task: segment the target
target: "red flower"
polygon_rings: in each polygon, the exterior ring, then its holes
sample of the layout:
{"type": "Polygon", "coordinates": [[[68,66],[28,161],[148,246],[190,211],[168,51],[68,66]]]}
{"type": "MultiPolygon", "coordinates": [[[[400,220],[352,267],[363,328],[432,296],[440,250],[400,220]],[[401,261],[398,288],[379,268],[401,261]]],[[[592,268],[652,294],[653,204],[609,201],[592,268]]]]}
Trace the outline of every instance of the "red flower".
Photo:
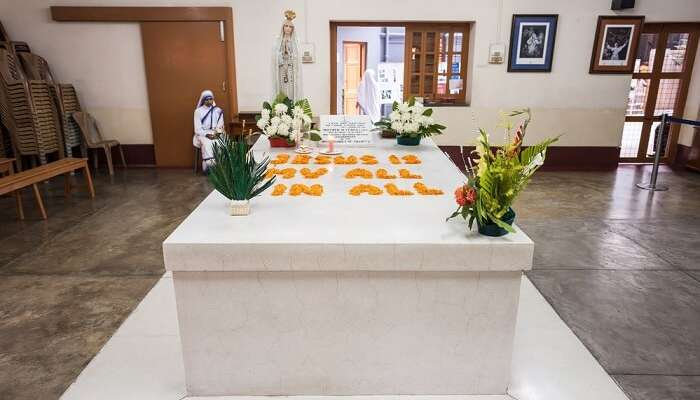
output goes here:
{"type": "Polygon", "coordinates": [[[458,205],[463,206],[471,206],[476,200],[477,195],[476,190],[472,187],[467,185],[463,185],[456,189],[455,194],[455,199],[458,205]]]}

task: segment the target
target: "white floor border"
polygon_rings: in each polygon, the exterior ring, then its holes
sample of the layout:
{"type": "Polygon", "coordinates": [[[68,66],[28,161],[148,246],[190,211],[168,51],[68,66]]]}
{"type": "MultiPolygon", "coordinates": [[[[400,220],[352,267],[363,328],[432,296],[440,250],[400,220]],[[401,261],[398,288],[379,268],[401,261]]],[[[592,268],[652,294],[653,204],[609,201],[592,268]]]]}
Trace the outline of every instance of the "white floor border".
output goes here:
{"type": "MultiPolygon", "coordinates": [[[[166,273],[61,397],[62,400],[182,400],[256,400],[260,397],[208,397],[204,398],[186,397],[184,374],[178,333],[173,284],[170,273],[166,273]]],[[[527,278],[523,278],[515,340],[511,383],[508,396],[415,396],[426,400],[448,399],[453,400],[629,400],[554,311],[527,278]]],[[[355,400],[396,400],[412,396],[342,396],[346,400],[351,397],[355,400]]],[[[294,396],[295,400],[328,399],[320,396],[294,396]]]]}

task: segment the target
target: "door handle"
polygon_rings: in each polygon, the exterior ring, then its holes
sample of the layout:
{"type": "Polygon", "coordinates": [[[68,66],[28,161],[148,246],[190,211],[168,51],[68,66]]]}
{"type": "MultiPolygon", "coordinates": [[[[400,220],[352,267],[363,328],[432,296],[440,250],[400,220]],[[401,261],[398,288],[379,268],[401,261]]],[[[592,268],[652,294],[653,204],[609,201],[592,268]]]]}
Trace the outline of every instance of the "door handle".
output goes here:
{"type": "Polygon", "coordinates": [[[225,92],[226,92],[226,81],[222,81],[222,91],[225,92]]]}

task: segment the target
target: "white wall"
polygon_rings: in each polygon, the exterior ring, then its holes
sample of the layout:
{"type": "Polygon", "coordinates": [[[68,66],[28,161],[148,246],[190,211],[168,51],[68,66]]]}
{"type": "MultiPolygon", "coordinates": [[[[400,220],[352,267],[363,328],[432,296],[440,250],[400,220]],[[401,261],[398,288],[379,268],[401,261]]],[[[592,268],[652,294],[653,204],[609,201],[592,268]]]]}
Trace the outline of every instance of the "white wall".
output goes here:
{"type": "MultiPolygon", "coordinates": [[[[535,117],[526,142],[565,132],[560,144],[572,146],[619,146],[630,76],[622,75],[589,75],[588,69],[597,15],[611,15],[610,0],[503,0],[500,15],[498,1],[464,0],[433,0],[427,6],[424,0],[389,1],[385,0],[230,0],[226,1],[136,0],[59,1],[53,0],[9,1],[0,1],[0,18],[14,40],[27,41],[35,51],[48,59],[57,77],[64,82],[76,82],[84,105],[100,118],[106,134],[127,143],[152,143],[143,62],[138,26],[134,24],[55,23],[50,20],[48,5],[195,6],[231,6],[234,11],[239,109],[243,111],[258,111],[261,102],[272,96],[270,54],[274,37],[279,30],[283,10],[290,8],[298,12],[296,24],[301,38],[315,43],[317,62],[303,65],[304,91],[317,113],[328,113],[330,106],[329,20],[425,20],[474,21],[471,67],[471,107],[436,108],[436,114],[449,128],[438,141],[443,144],[471,143],[476,125],[494,130],[498,111],[530,105],[535,117]],[[490,65],[486,63],[489,43],[497,41],[508,43],[512,13],[558,13],[559,19],[552,73],[506,73],[506,65],[490,65]]],[[[637,7],[624,15],[645,15],[648,22],[700,21],[699,0],[637,0],[637,7]]],[[[685,117],[697,119],[700,102],[700,60],[696,60],[695,78],[691,84],[685,117]]],[[[689,145],[689,130],[685,130],[681,142],[689,145]]]]}

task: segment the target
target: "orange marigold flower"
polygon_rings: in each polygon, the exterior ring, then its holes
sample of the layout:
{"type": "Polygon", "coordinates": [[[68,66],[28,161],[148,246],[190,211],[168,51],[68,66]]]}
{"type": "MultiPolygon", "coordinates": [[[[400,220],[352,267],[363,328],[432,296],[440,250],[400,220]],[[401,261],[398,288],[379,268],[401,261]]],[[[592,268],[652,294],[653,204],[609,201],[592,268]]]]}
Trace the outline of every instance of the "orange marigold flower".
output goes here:
{"type": "Polygon", "coordinates": [[[421,164],[421,160],[415,155],[411,154],[409,154],[402,157],[406,164],[421,164]]]}
{"type": "Polygon", "coordinates": [[[373,185],[365,184],[354,185],[349,191],[349,194],[353,196],[359,196],[364,193],[371,195],[382,195],[382,190],[378,187],[373,185]]]}
{"type": "Polygon", "coordinates": [[[422,176],[417,174],[413,174],[407,169],[400,169],[399,172],[399,176],[404,179],[422,179],[422,176]]]}
{"type": "Polygon", "coordinates": [[[322,165],[329,164],[332,162],[331,157],[324,155],[319,155],[315,157],[315,163],[318,164],[322,165]]]}
{"type": "Polygon", "coordinates": [[[376,177],[379,179],[396,179],[396,175],[391,174],[391,176],[386,169],[381,168],[376,171],[376,177]]]}
{"type": "Polygon", "coordinates": [[[281,154],[277,154],[275,159],[271,160],[271,164],[275,165],[282,164],[286,163],[289,159],[290,157],[290,155],[285,153],[279,153],[281,154]]]}
{"type": "Polygon", "coordinates": [[[409,196],[414,194],[414,193],[408,190],[403,190],[399,189],[396,185],[392,183],[389,183],[384,185],[386,190],[388,194],[394,196],[409,196]]]}
{"type": "Polygon", "coordinates": [[[420,182],[414,183],[414,187],[419,194],[424,195],[442,195],[443,191],[439,189],[435,189],[427,187],[426,185],[420,182]]]}
{"type": "Polygon", "coordinates": [[[295,156],[291,163],[294,164],[308,164],[311,157],[310,155],[303,154],[299,154],[295,156]]]}
{"type": "Polygon", "coordinates": [[[389,156],[389,160],[391,164],[401,164],[401,160],[395,155],[394,156],[393,154],[389,156]]]}
{"type": "Polygon", "coordinates": [[[357,177],[359,177],[367,179],[371,179],[373,176],[371,171],[363,168],[355,168],[350,170],[345,174],[345,178],[350,179],[357,177]]]}
{"type": "Polygon", "coordinates": [[[287,188],[287,186],[283,184],[276,184],[274,188],[272,194],[272,196],[280,196],[284,194],[287,188]]]}
{"type": "Polygon", "coordinates": [[[304,178],[310,179],[314,179],[324,175],[329,171],[327,169],[322,167],[314,171],[310,169],[305,167],[300,170],[300,172],[304,178]]]}

